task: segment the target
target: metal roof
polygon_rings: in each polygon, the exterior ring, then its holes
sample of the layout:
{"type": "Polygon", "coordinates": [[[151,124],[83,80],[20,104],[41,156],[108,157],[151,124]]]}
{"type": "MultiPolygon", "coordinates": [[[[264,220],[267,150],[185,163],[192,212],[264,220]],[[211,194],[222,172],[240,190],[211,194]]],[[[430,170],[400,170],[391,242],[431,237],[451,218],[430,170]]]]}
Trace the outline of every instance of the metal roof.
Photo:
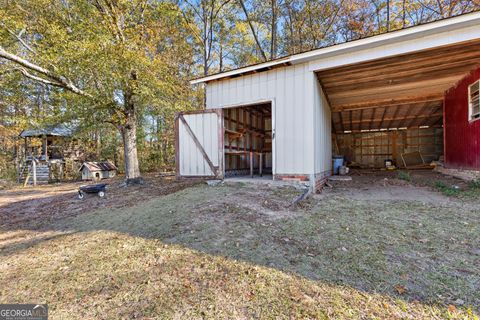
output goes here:
{"type": "Polygon", "coordinates": [[[442,31],[446,29],[451,30],[467,26],[474,26],[480,24],[480,11],[477,11],[426,23],[363,38],[308,51],[257,64],[198,78],[190,81],[191,85],[227,78],[236,77],[247,74],[265,71],[275,68],[311,61],[316,59],[330,57],[345,52],[351,52],[366,47],[373,47],[407,38],[413,38],[420,37],[442,31]]]}
{"type": "Polygon", "coordinates": [[[52,136],[69,137],[73,135],[75,128],[67,126],[68,125],[60,124],[62,125],[51,126],[45,127],[47,128],[33,129],[28,129],[24,130],[20,133],[20,137],[31,137],[52,136]]]}

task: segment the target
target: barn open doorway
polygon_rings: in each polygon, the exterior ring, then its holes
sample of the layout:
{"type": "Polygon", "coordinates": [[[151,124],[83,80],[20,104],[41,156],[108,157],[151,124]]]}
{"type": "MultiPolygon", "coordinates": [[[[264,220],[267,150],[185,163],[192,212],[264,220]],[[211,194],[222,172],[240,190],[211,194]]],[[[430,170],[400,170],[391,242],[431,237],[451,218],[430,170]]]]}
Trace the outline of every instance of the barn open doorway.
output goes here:
{"type": "Polygon", "coordinates": [[[225,177],[261,177],[267,179],[272,179],[272,169],[273,165],[272,152],[272,104],[269,102],[245,106],[229,108],[224,108],[224,148],[225,170],[225,177]]]}
{"type": "Polygon", "coordinates": [[[332,68],[317,71],[317,77],[328,100],[332,113],[332,137],[333,153],[344,157],[350,166],[365,168],[385,168],[387,163],[394,163],[396,168],[431,168],[430,163],[435,160],[443,161],[444,145],[444,94],[466,75],[480,65],[480,42],[476,40],[447,46],[332,68]]]}

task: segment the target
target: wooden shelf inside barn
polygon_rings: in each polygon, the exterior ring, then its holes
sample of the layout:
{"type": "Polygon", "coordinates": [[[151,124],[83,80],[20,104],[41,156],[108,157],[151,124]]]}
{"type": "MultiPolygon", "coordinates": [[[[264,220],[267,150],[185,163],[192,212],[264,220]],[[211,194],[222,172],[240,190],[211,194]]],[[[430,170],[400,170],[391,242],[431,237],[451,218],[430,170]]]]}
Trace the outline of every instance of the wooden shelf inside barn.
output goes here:
{"type": "Polygon", "coordinates": [[[241,132],[232,130],[225,128],[225,134],[227,134],[229,138],[229,139],[233,140],[243,138],[243,137],[245,134],[245,132],[243,131],[241,132]]]}
{"type": "Polygon", "coordinates": [[[271,106],[264,103],[264,105],[249,106],[225,109],[224,112],[224,122],[225,170],[237,174],[245,174],[249,171],[252,175],[253,169],[261,171],[258,166],[271,167],[271,157],[266,155],[271,153],[272,130],[271,127],[271,106]]]}
{"type": "Polygon", "coordinates": [[[249,151],[240,151],[232,150],[228,150],[224,152],[226,153],[224,154],[229,155],[242,155],[249,154],[249,151]]]}

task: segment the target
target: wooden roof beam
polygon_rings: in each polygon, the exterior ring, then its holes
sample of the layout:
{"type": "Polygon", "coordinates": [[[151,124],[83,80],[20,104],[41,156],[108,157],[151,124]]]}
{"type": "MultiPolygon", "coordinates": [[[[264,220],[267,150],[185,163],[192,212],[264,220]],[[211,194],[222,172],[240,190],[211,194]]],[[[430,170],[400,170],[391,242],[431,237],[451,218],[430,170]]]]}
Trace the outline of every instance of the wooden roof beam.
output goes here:
{"type": "Polygon", "coordinates": [[[438,120],[437,118],[437,114],[440,112],[434,112],[438,110],[433,110],[431,114],[429,114],[425,125],[432,126],[436,125],[437,124],[442,120],[442,125],[443,123],[443,110],[442,108],[441,116],[438,120]]]}
{"type": "MultiPolygon", "coordinates": [[[[424,114],[427,109],[432,106],[428,103],[425,103],[425,104],[420,110],[418,113],[420,115],[424,114]]],[[[404,126],[408,128],[411,127],[413,123],[415,123],[416,118],[413,118],[409,120],[407,124],[404,126]]]]}
{"type": "Polygon", "coordinates": [[[445,77],[420,81],[412,81],[411,83],[407,83],[388,85],[388,83],[383,86],[375,86],[359,89],[355,89],[334,93],[330,92],[329,97],[333,103],[341,99],[367,99],[371,100],[381,96],[389,97],[394,96],[401,96],[409,91],[418,93],[417,95],[427,92],[431,92],[432,95],[438,93],[443,94],[444,90],[449,88],[455,84],[459,80],[464,76],[461,75],[456,75],[445,77]]]}
{"type": "Polygon", "coordinates": [[[461,54],[470,55],[476,51],[480,50],[479,42],[477,41],[471,44],[465,44],[455,45],[444,48],[437,48],[415,53],[410,53],[402,55],[379,59],[368,62],[362,62],[346,66],[334,68],[317,72],[322,79],[340,76],[348,76],[354,73],[366,71],[370,72],[383,69],[387,64],[391,67],[407,67],[411,66],[412,62],[423,62],[427,63],[438,59],[439,61],[449,59],[457,60],[461,54]]]}
{"type": "Polygon", "coordinates": [[[398,113],[400,108],[397,106],[394,113],[392,118],[390,119],[388,119],[388,124],[387,128],[391,128],[392,127],[392,123],[397,120],[396,117],[398,113]]]}
{"type": "Polygon", "coordinates": [[[387,109],[385,106],[384,109],[381,120],[380,125],[379,127],[382,128],[383,126],[383,125],[385,118],[387,109]]]}
{"type": "Polygon", "coordinates": [[[349,126],[350,126],[349,128],[351,132],[353,129],[353,111],[351,110],[350,109],[349,118],[350,116],[349,121],[349,126]]]}
{"type": "MultiPolygon", "coordinates": [[[[434,117],[443,116],[443,113],[441,112],[426,115],[422,115],[416,116],[418,115],[412,115],[405,117],[397,117],[397,112],[391,117],[385,117],[382,121],[389,121],[389,125],[388,128],[392,127],[390,126],[391,122],[407,119],[405,120],[414,119],[420,119],[434,117]]],[[[357,120],[351,120],[350,122],[353,124],[369,123],[370,121],[375,122],[381,122],[382,118],[377,118],[372,120],[370,119],[361,119],[361,118],[357,120]]],[[[396,111],[398,111],[398,107],[396,111]]]]}
{"type": "MultiPolygon", "coordinates": [[[[361,110],[360,111],[360,121],[358,123],[358,129],[361,130],[362,121],[363,122],[365,122],[363,118],[364,109],[363,109],[361,110]]],[[[352,123],[357,123],[356,121],[352,121],[352,123]]]]}
{"type": "Polygon", "coordinates": [[[467,59],[460,57],[456,60],[452,62],[447,62],[437,61],[424,65],[412,66],[405,68],[394,69],[386,65],[384,70],[383,70],[377,74],[373,74],[365,72],[352,73],[349,77],[332,77],[331,81],[327,81],[327,79],[323,79],[326,89],[330,89],[338,87],[342,87],[356,84],[360,81],[365,83],[369,83],[373,81],[390,80],[395,80],[408,78],[409,81],[411,77],[416,78],[427,77],[433,75],[445,73],[447,74],[455,72],[466,72],[480,63],[480,52],[477,52],[473,57],[467,59]]]}
{"type": "Polygon", "coordinates": [[[333,95],[345,91],[363,90],[373,88],[378,88],[383,87],[388,88],[395,86],[417,82],[441,81],[441,79],[445,79],[450,82],[451,77],[461,78],[476,68],[476,66],[480,65],[480,57],[478,57],[479,62],[463,65],[454,69],[433,71],[431,72],[422,72],[420,69],[415,75],[407,76],[400,76],[389,74],[385,74],[383,78],[369,81],[364,81],[363,79],[359,79],[348,85],[339,85],[335,84],[327,88],[327,92],[333,95]]]}
{"type": "Polygon", "coordinates": [[[344,122],[342,112],[339,112],[340,121],[341,131],[344,132],[345,130],[344,126],[344,122]]]}
{"type": "Polygon", "coordinates": [[[337,124],[341,124],[339,125],[343,127],[343,125],[340,120],[340,122],[333,121],[333,117],[332,119],[332,122],[333,132],[337,132],[337,124]]]}
{"type": "Polygon", "coordinates": [[[415,119],[416,118],[412,118],[408,119],[408,118],[412,113],[413,108],[414,110],[414,106],[412,105],[408,108],[406,113],[404,119],[402,119],[398,126],[399,128],[403,128],[406,122],[409,120],[415,119]]]}
{"type": "Polygon", "coordinates": [[[355,110],[368,109],[380,107],[388,107],[397,106],[401,107],[403,106],[407,106],[413,103],[435,102],[442,103],[444,97],[443,93],[424,96],[414,96],[403,98],[393,99],[373,100],[361,103],[344,104],[342,105],[332,106],[332,112],[348,111],[355,110]]]}
{"type": "Polygon", "coordinates": [[[369,130],[371,130],[374,118],[375,118],[375,115],[377,108],[374,108],[372,111],[371,119],[370,119],[371,121],[369,123],[369,130]]]}

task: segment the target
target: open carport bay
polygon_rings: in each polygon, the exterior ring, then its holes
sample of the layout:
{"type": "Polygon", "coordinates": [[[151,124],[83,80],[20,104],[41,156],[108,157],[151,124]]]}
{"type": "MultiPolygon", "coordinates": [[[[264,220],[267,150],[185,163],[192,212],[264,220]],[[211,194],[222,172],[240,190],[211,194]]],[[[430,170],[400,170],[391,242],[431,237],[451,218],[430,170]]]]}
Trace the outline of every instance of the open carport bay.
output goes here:
{"type": "Polygon", "coordinates": [[[419,152],[427,163],[440,158],[444,152],[444,127],[451,123],[444,123],[444,102],[445,92],[480,65],[480,44],[477,40],[460,44],[452,45],[386,58],[318,71],[317,77],[328,99],[332,113],[333,141],[334,153],[345,155],[347,159],[363,167],[376,168],[383,167],[385,159],[391,159],[399,166],[405,165],[401,155],[419,152]]]}

